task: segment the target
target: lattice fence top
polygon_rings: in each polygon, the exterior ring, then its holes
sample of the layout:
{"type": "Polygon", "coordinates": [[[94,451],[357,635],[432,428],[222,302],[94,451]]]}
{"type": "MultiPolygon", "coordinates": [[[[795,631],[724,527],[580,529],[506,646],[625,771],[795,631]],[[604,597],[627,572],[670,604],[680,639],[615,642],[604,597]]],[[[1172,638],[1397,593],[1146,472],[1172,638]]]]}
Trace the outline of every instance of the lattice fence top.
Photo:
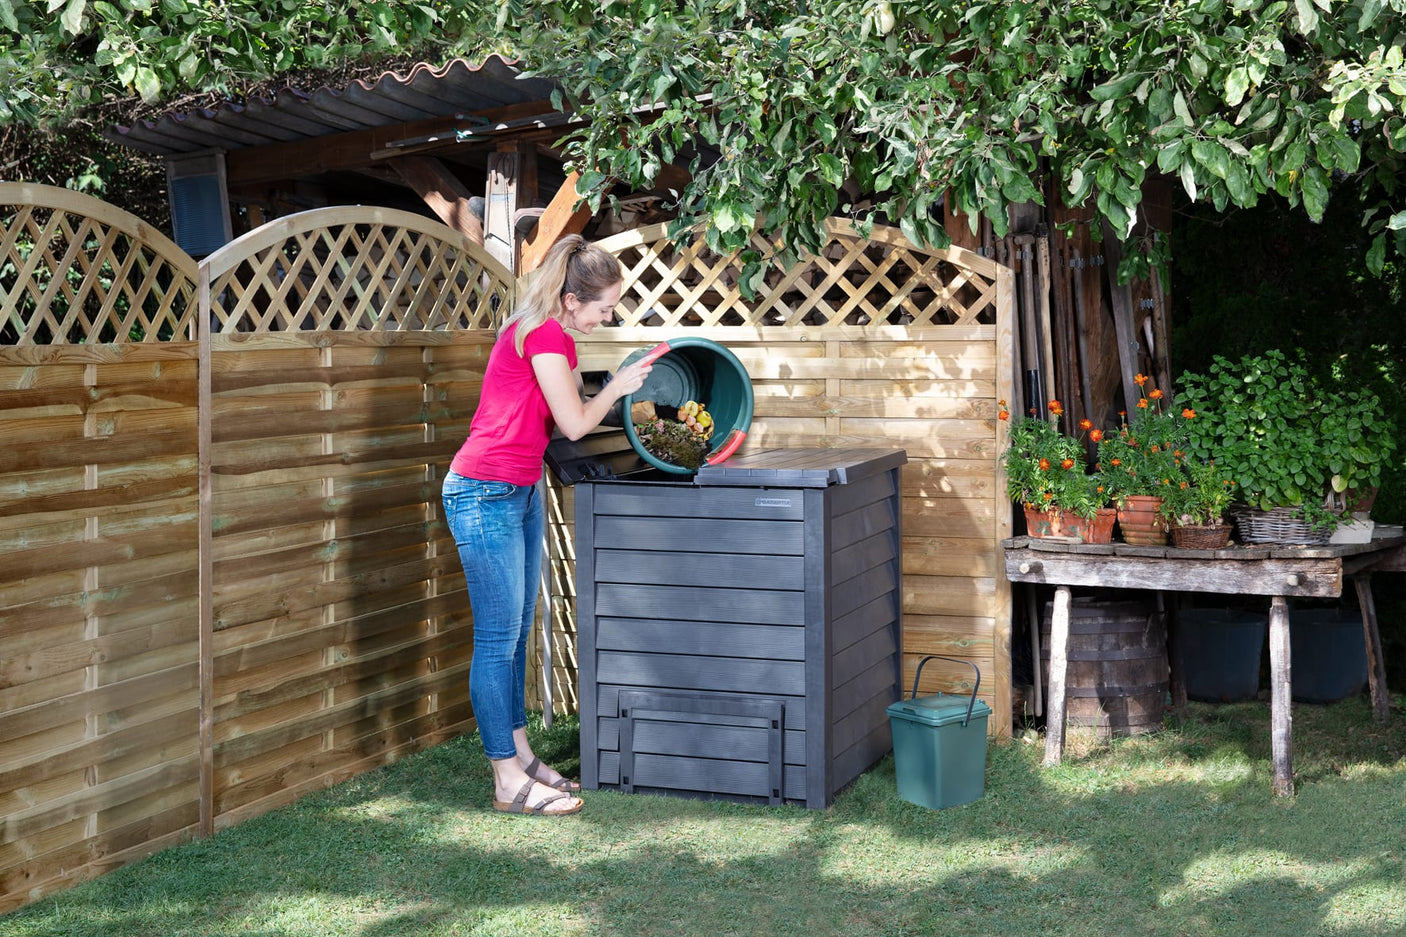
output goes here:
{"type": "Polygon", "coordinates": [[[375,331],[492,329],[509,311],[515,291],[514,276],[485,250],[439,222],[409,212],[369,207],[337,207],[311,210],[280,218],[235,240],[207,258],[211,281],[211,328],[216,333],[261,333],[312,330],[375,331]]]}
{"type": "MultiPolygon", "coordinates": [[[[700,239],[682,248],[668,238],[664,224],[627,232],[600,242],[602,247],[616,254],[625,269],[625,286],[617,312],[622,326],[694,327],[713,326],[810,326],[818,328],[995,324],[997,264],[965,249],[930,250],[913,245],[895,228],[876,226],[867,238],[860,236],[849,222],[833,218],[827,225],[829,239],[820,252],[788,268],[772,265],[753,299],[744,298],[738,282],[743,263],[738,255],[722,256],[709,250],[700,239]]],[[[766,255],[772,247],[759,236],[754,247],[766,255]]]]}
{"type": "Polygon", "coordinates": [[[196,305],[197,264],[176,244],[134,216],[104,202],[66,189],[26,183],[0,183],[0,345],[53,345],[193,340],[196,305]]]}

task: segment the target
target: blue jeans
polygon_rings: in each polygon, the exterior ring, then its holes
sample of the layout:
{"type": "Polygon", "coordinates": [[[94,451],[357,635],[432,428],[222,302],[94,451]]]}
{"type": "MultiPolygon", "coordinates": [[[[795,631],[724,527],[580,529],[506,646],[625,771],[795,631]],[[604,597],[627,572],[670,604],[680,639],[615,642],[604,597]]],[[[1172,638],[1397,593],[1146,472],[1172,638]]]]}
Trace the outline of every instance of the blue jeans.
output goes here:
{"type": "Polygon", "coordinates": [[[512,730],[526,726],[525,699],[526,648],[535,613],[539,583],[543,521],[542,499],[537,487],[473,479],[449,472],[443,485],[442,498],[449,527],[455,539],[463,566],[473,616],[474,647],[470,670],[470,698],[487,757],[496,761],[516,756],[512,730]]]}

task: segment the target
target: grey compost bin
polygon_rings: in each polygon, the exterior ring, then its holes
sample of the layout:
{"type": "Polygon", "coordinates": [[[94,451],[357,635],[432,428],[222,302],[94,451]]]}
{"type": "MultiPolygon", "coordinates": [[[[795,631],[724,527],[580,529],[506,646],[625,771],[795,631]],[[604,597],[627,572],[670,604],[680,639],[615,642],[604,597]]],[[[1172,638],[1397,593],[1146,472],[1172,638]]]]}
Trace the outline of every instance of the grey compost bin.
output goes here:
{"type": "Polygon", "coordinates": [[[829,806],[835,793],[892,750],[887,708],[901,693],[900,468],[907,460],[902,449],[770,449],[745,453],[689,476],[619,471],[629,460],[603,458],[604,469],[574,464],[582,787],[759,802],[829,806]]]}

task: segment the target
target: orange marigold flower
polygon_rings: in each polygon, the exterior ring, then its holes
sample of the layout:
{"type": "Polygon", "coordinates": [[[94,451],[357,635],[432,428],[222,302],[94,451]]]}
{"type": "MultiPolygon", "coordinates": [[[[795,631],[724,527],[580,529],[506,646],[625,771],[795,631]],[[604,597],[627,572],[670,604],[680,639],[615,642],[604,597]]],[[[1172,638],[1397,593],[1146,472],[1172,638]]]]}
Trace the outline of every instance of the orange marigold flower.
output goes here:
{"type": "Polygon", "coordinates": [[[1197,415],[1195,410],[1191,408],[1184,408],[1182,412],[1183,419],[1195,419],[1197,415]]]}
{"type": "Polygon", "coordinates": [[[1057,399],[1049,401],[1048,408],[1050,413],[1056,416],[1062,416],[1064,412],[1062,404],[1057,399]]]}
{"type": "Polygon", "coordinates": [[[1007,401],[1003,399],[998,400],[998,406],[1003,409],[1007,407],[1007,401]]]}
{"type": "Polygon", "coordinates": [[[1062,469],[1067,470],[1071,469],[1074,465],[1074,459],[1067,458],[1061,461],[1060,465],[1062,469]]]}
{"type": "Polygon", "coordinates": [[[1103,431],[1099,429],[1094,429],[1088,434],[1091,441],[1096,443],[1101,442],[1104,436],[1103,431]]]}
{"type": "Polygon", "coordinates": [[[1049,502],[1053,500],[1053,492],[1044,492],[1042,497],[1045,502],[1049,502]]]}
{"type": "Polygon", "coordinates": [[[1096,487],[1096,492],[1101,494],[1105,491],[1105,487],[1101,484],[1096,487]]]}
{"type": "Polygon", "coordinates": [[[1179,483],[1179,488],[1183,490],[1188,489],[1188,482],[1184,480],[1179,483]]]}
{"type": "Polygon", "coordinates": [[[1004,421],[1008,420],[1010,415],[1008,410],[1002,408],[998,413],[998,419],[1004,421]]]}
{"type": "Polygon", "coordinates": [[[1039,461],[1038,466],[1040,470],[1045,471],[1049,470],[1050,466],[1050,461],[1046,458],[1041,458],[1039,461]]]}
{"type": "Polygon", "coordinates": [[[1079,421],[1079,428],[1084,431],[1087,431],[1091,429],[1093,424],[1087,417],[1079,421]]]}
{"type": "Polygon", "coordinates": [[[1154,388],[1149,392],[1148,397],[1152,399],[1160,399],[1163,397],[1163,393],[1160,389],[1154,388]]]}
{"type": "Polygon", "coordinates": [[[1115,467],[1122,465],[1122,460],[1118,458],[1113,458],[1110,462],[1111,465],[1115,467]]]}
{"type": "Polygon", "coordinates": [[[1137,404],[1137,408],[1141,409],[1145,409],[1149,407],[1149,403],[1148,398],[1144,397],[1140,398],[1137,404]]]}
{"type": "Polygon", "coordinates": [[[1136,384],[1140,387],[1144,386],[1149,379],[1150,378],[1146,375],[1140,373],[1136,374],[1134,379],[1136,384]]]}

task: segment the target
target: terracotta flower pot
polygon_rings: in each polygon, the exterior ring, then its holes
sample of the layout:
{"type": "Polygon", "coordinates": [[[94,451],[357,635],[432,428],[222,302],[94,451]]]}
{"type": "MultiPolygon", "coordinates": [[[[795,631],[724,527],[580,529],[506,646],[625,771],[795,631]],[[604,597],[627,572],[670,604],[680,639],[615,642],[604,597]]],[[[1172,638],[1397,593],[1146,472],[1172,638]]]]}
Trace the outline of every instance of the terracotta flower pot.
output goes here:
{"type": "Polygon", "coordinates": [[[1118,524],[1123,541],[1130,544],[1149,545],[1165,545],[1167,541],[1167,524],[1159,512],[1162,500],[1159,496],[1136,495],[1127,497],[1123,506],[1117,510],[1118,524]]]}
{"type": "Polygon", "coordinates": [[[1054,508],[1043,511],[1026,506],[1024,510],[1028,535],[1035,538],[1067,538],[1089,543],[1111,543],[1116,511],[1110,508],[1098,511],[1093,519],[1082,517],[1070,511],[1054,508]]]}

